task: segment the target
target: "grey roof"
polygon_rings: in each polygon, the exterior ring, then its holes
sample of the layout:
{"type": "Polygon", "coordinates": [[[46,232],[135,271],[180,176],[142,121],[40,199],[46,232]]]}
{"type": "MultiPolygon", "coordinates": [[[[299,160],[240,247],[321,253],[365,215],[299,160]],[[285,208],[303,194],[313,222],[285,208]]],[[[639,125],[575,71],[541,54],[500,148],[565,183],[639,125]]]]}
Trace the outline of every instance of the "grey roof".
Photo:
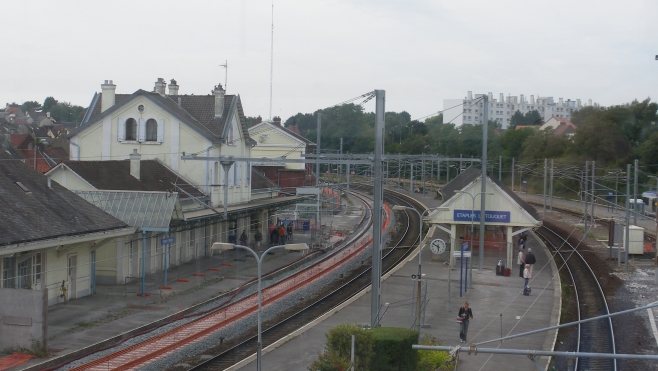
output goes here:
{"type": "MultiPolygon", "coordinates": [[[[157,160],[140,160],[140,179],[138,180],[130,174],[130,160],[109,160],[107,161],[63,161],[63,163],[97,189],[101,190],[130,191],[173,192],[178,192],[179,188],[195,197],[205,197],[204,193],[157,160]],[[175,187],[173,183],[180,188],[175,187]]],[[[182,199],[190,198],[181,191],[178,196],[182,199]]]]}
{"type": "Polygon", "coordinates": [[[153,92],[148,92],[141,89],[132,94],[115,94],[115,105],[101,113],[102,93],[96,93],[81,125],[69,134],[69,138],[85,128],[120,108],[122,104],[140,96],[146,97],[205,136],[214,141],[221,141],[224,137],[226,119],[237,112],[245,140],[249,142],[250,138],[246,126],[246,122],[241,102],[239,95],[225,95],[224,106],[222,118],[216,119],[214,113],[215,95],[184,95],[168,96],[153,92]],[[179,97],[181,102],[180,107],[178,103],[179,97]]]}
{"type": "MultiPolygon", "coordinates": [[[[454,196],[456,190],[461,190],[466,186],[476,180],[481,176],[481,169],[470,166],[443,187],[440,191],[444,200],[448,200],[454,196]]],[[[513,192],[504,184],[497,179],[488,175],[487,173],[487,178],[494,183],[510,196],[513,200],[534,218],[539,221],[539,215],[533,207],[513,192]]]]}
{"type": "Polygon", "coordinates": [[[52,188],[48,188],[47,177],[31,169],[20,160],[13,159],[4,153],[0,153],[0,212],[0,246],[105,231],[127,228],[126,224],[91,204],[55,182],[51,182],[52,188]],[[28,192],[24,191],[16,182],[21,183],[28,192]]]}

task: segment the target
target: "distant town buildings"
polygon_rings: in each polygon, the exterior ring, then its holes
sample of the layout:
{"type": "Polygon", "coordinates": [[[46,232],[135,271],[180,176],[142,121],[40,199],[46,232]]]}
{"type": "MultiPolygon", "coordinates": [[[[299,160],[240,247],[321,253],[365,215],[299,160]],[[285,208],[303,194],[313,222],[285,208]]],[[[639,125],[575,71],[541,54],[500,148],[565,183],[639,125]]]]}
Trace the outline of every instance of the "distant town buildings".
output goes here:
{"type": "MultiPolygon", "coordinates": [[[[553,97],[536,97],[531,94],[529,100],[522,94],[519,96],[509,96],[505,97],[501,92],[498,99],[493,99],[493,95],[490,91],[488,94],[489,110],[489,120],[497,121],[501,123],[503,128],[507,128],[514,113],[519,110],[522,114],[535,110],[539,112],[543,120],[546,121],[553,117],[571,119],[573,113],[579,110],[582,106],[580,98],[574,101],[569,99],[565,101],[560,97],[556,103],[553,97]]],[[[458,126],[465,124],[482,124],[484,109],[481,98],[483,94],[475,94],[475,97],[470,90],[463,99],[443,99],[443,123],[451,122],[458,126]]],[[[590,98],[588,105],[592,104],[590,98]]]]}

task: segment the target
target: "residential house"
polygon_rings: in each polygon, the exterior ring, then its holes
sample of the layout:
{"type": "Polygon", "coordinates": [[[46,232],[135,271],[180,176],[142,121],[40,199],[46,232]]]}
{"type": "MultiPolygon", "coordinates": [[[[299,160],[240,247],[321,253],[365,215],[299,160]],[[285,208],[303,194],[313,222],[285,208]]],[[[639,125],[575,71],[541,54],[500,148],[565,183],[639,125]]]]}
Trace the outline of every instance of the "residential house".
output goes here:
{"type": "Polygon", "coordinates": [[[574,135],[577,129],[577,126],[567,119],[562,117],[552,117],[544,123],[540,128],[540,130],[551,129],[556,136],[566,136],[570,137],[574,135]]]}
{"type": "MultiPolygon", "coordinates": [[[[252,158],[282,158],[299,160],[304,159],[304,154],[313,153],[315,144],[302,136],[296,126],[285,127],[281,125],[281,117],[274,117],[272,121],[261,121],[260,116],[249,130],[250,137],[254,138],[258,143],[252,150],[252,158]]],[[[315,179],[313,173],[313,165],[306,163],[291,163],[283,162],[279,163],[261,162],[256,161],[252,164],[254,168],[280,187],[283,192],[295,194],[295,188],[300,187],[315,185],[315,179]]]]}

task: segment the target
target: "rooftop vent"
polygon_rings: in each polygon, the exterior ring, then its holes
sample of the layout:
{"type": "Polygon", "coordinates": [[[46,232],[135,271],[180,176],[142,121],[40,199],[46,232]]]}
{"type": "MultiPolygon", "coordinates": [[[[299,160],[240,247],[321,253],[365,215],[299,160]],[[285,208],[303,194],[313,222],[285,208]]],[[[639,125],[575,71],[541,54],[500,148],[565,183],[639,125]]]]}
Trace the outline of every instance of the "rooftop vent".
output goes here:
{"type": "Polygon", "coordinates": [[[15,182],[16,185],[27,194],[32,194],[32,192],[24,185],[19,181],[20,182],[15,182]]]}

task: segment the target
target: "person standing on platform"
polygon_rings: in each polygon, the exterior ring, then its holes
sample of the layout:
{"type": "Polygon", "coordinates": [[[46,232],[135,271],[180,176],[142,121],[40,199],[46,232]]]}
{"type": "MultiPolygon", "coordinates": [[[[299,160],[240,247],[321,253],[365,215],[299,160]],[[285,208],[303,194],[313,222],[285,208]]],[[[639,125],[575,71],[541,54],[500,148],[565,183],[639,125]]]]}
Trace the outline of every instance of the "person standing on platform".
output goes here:
{"type": "Polygon", "coordinates": [[[247,246],[248,241],[248,237],[246,232],[247,231],[243,229],[243,231],[240,237],[240,244],[243,246],[247,246]]]}
{"type": "Polygon", "coordinates": [[[519,266],[519,273],[520,277],[523,277],[523,272],[525,264],[525,256],[524,249],[521,247],[519,250],[518,256],[517,259],[517,263],[519,266]]]}
{"type": "Polygon", "coordinates": [[[524,278],[524,289],[530,288],[529,287],[529,280],[531,277],[530,265],[528,264],[525,265],[525,266],[523,278],[524,278]]]}
{"type": "Polygon", "coordinates": [[[286,237],[285,233],[286,233],[285,229],[283,225],[281,225],[278,231],[278,235],[279,241],[278,239],[278,244],[285,245],[286,243],[286,237]]]}
{"type": "Polygon", "coordinates": [[[259,229],[254,235],[254,246],[256,250],[260,250],[261,246],[261,242],[263,238],[263,236],[259,229]]]}
{"type": "Polygon", "coordinates": [[[268,232],[270,239],[270,244],[273,245],[274,245],[274,240],[273,231],[275,230],[275,226],[274,223],[271,223],[268,228],[268,232]]]}
{"type": "Polygon", "coordinates": [[[277,224],[273,230],[271,234],[271,238],[272,240],[271,244],[274,245],[278,245],[279,228],[277,224]]]}
{"type": "Polygon", "coordinates": [[[460,326],[460,338],[462,343],[467,342],[467,333],[470,319],[473,319],[472,309],[469,306],[469,304],[467,300],[459,310],[458,317],[462,319],[460,326]]]}
{"type": "Polygon", "coordinates": [[[527,248],[527,253],[525,257],[525,263],[529,265],[530,266],[529,271],[530,269],[530,273],[532,273],[532,269],[534,264],[536,263],[536,259],[533,253],[531,248],[527,248]]]}

